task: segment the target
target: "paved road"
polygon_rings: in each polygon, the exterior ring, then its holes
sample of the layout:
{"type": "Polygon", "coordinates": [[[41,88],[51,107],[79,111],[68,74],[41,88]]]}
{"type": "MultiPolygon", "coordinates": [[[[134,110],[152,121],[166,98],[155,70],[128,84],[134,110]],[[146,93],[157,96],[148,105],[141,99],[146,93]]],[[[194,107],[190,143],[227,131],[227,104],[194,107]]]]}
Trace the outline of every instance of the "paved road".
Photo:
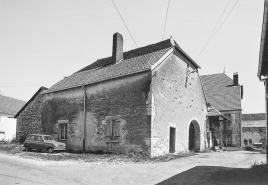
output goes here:
{"type": "Polygon", "coordinates": [[[265,162],[265,155],[261,154],[243,151],[239,151],[237,152],[224,152],[202,153],[194,156],[156,164],[135,164],[113,165],[94,165],[72,162],[60,162],[38,161],[0,154],[0,184],[3,185],[15,184],[26,185],[33,185],[42,184],[46,185],[77,184],[98,184],[96,185],[105,184],[166,184],[167,179],[170,179],[181,174],[179,184],[197,184],[205,176],[224,167],[235,168],[247,168],[256,162],[265,162]]]}

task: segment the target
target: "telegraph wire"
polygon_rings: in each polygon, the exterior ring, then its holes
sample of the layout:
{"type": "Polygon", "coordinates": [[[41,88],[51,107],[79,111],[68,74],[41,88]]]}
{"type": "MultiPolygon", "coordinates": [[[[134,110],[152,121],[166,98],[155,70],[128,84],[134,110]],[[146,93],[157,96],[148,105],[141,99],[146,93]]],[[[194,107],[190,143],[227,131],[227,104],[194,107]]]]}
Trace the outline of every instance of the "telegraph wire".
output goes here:
{"type": "Polygon", "coordinates": [[[170,0],[168,1],[168,5],[166,15],[164,26],[162,37],[162,41],[163,39],[165,30],[167,18],[169,9],[170,1],[170,0]]]}
{"type": "Polygon", "coordinates": [[[203,48],[199,54],[196,58],[195,60],[197,60],[202,53],[209,44],[219,30],[226,20],[230,14],[233,10],[234,8],[237,4],[239,0],[237,0],[233,7],[232,8],[224,19],[223,21],[215,32],[204,47],[203,48]]]}
{"type": "Polygon", "coordinates": [[[214,32],[218,25],[218,24],[220,21],[228,6],[231,0],[229,0],[224,9],[221,15],[213,29],[213,30],[207,40],[205,44],[205,47],[207,45],[214,32]]]}
{"type": "Polygon", "coordinates": [[[138,47],[138,46],[133,37],[125,22],[123,19],[123,18],[120,13],[115,4],[113,0],[111,0],[120,17],[123,22],[129,33],[132,38],[132,39],[137,47],[138,47]]]}

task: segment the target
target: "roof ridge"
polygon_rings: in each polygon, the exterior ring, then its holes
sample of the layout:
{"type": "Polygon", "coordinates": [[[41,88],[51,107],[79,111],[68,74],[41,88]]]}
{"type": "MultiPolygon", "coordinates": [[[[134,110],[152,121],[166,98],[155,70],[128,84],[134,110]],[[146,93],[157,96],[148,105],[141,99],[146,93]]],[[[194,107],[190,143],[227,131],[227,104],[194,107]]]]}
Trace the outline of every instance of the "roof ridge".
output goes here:
{"type": "MultiPolygon", "coordinates": [[[[153,44],[146,45],[142,47],[137,48],[127,51],[123,52],[123,59],[125,60],[133,58],[147,54],[162,50],[168,48],[173,47],[173,44],[170,38],[153,44]]],[[[112,62],[110,61],[112,58],[112,56],[108,56],[110,57],[101,58],[85,67],[75,72],[76,73],[80,72],[97,68],[102,67],[109,66],[107,65],[112,65],[112,62]]]]}

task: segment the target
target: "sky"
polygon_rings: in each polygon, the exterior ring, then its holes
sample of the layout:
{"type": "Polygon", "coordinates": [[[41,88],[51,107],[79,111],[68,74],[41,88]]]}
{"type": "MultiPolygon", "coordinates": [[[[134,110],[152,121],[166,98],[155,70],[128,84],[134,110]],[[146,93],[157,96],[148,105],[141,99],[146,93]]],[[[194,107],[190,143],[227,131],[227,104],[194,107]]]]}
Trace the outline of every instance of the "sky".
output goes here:
{"type": "Polygon", "coordinates": [[[257,77],[263,16],[264,0],[162,0],[108,0],[59,0],[55,1],[41,0],[0,0],[0,88],[1,94],[21,100],[28,101],[41,86],[50,87],[59,81],[100,58],[111,56],[112,52],[112,35],[116,32],[122,33],[124,40],[124,51],[137,48],[136,43],[140,47],[159,42],[163,39],[173,38],[187,54],[197,62],[201,67],[199,71],[200,75],[222,73],[225,69],[225,74],[232,78],[234,71],[239,73],[239,82],[244,88],[244,97],[242,101],[243,113],[260,113],[265,112],[264,95],[264,85],[257,77]],[[217,32],[206,47],[204,47],[218,20],[217,32]],[[127,29],[114,6],[113,1],[127,26],[127,29]],[[163,37],[165,19],[166,23],[163,37]],[[226,11],[222,14],[226,7],[226,11]]]}

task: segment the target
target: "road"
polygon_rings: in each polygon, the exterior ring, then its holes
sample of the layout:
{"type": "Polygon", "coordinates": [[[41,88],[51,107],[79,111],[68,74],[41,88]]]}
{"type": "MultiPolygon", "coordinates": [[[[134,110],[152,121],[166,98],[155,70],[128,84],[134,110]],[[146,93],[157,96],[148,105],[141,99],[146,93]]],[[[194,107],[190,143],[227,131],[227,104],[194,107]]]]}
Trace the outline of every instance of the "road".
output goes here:
{"type": "Polygon", "coordinates": [[[257,153],[244,151],[237,151],[233,152],[223,152],[201,153],[197,155],[186,158],[177,159],[172,161],[152,164],[135,164],[113,165],[95,165],[78,162],[65,162],[43,161],[39,161],[1,154],[0,155],[0,184],[3,185],[15,184],[26,185],[33,185],[42,184],[46,185],[77,184],[95,184],[99,185],[104,184],[114,184],[118,185],[122,184],[169,184],[166,179],[171,179],[181,174],[182,174],[177,182],[175,178],[176,184],[199,184],[200,180],[216,171],[221,170],[222,167],[235,168],[248,168],[256,162],[265,162],[265,155],[257,153]]]}

